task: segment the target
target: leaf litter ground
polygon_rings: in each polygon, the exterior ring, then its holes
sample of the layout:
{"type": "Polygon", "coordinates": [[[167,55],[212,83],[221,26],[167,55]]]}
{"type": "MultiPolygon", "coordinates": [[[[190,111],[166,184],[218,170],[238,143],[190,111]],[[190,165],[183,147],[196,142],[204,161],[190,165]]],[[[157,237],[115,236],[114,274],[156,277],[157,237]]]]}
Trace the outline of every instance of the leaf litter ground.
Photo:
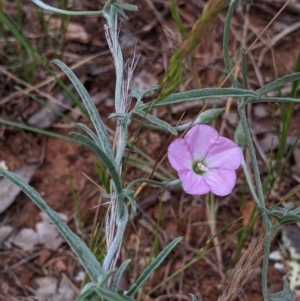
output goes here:
{"type": "MultiPolygon", "coordinates": [[[[216,301],[231,280],[232,260],[240,234],[239,229],[248,223],[254,204],[246,188],[240,170],[236,188],[230,196],[215,199],[216,224],[211,223],[207,197],[191,197],[176,189],[161,191],[151,187],[145,187],[138,196],[138,215],[127,227],[120,259],[132,258],[132,263],[121,283],[126,290],[153,256],[171,240],[182,235],[183,241],[147,283],[141,293],[141,300],[189,300],[188,293],[194,293],[199,300],[216,301]],[[167,277],[194,259],[193,264],[167,283],[161,283],[167,277]],[[209,240],[213,235],[230,224],[214,241],[209,240]],[[199,250],[204,250],[200,259],[195,260],[199,250]],[[154,292],[150,290],[161,284],[154,292]]],[[[94,164],[95,156],[83,146],[6,126],[1,126],[0,160],[4,160],[11,171],[26,166],[38,166],[30,182],[53,209],[64,215],[70,227],[90,242],[96,208],[99,203],[99,189],[90,179],[101,185],[94,164]],[[83,234],[76,213],[72,185],[75,189],[83,226],[83,234]]],[[[20,193],[1,215],[0,229],[6,227],[1,237],[0,268],[0,291],[2,300],[51,300],[59,297],[73,301],[82,279],[82,269],[67,245],[58,241],[54,231],[49,234],[57,245],[46,244],[39,240],[39,226],[43,221],[43,217],[33,203],[20,193]],[[30,233],[31,242],[22,234],[25,230],[30,233]]],[[[106,118],[113,110],[114,73],[103,32],[103,20],[94,17],[71,19],[65,35],[61,35],[60,18],[50,17],[48,37],[43,41],[43,56],[49,61],[60,56],[68,66],[79,65],[74,69],[77,75],[84,83],[96,104],[102,117],[109,128],[114,129],[114,122],[106,118]],[[63,40],[64,51],[61,57],[56,43],[63,40]]],[[[172,18],[168,1],[142,1],[139,15],[132,15],[130,23],[122,21],[120,36],[126,59],[132,58],[134,49],[141,55],[133,81],[140,90],[160,82],[171,54],[181,45],[180,35],[172,18]]],[[[282,76],[294,70],[300,43],[297,14],[300,10],[292,1],[260,39],[249,54],[249,83],[252,90],[276,78],[275,71],[282,76]]],[[[1,96],[0,102],[1,118],[36,126],[64,135],[75,129],[71,122],[52,115],[31,99],[24,91],[28,88],[20,79],[23,67],[15,69],[7,65],[0,70],[1,96]]],[[[221,44],[225,10],[223,10],[206,36],[193,54],[193,58],[186,61],[183,75],[187,80],[180,86],[180,91],[202,87],[216,87],[224,80],[221,44]]],[[[262,177],[267,177],[269,159],[273,156],[278,146],[277,131],[281,124],[281,113],[277,105],[258,104],[248,107],[248,115],[258,154],[262,177]]],[[[231,35],[231,52],[234,58],[233,63],[238,59],[234,52],[243,40],[252,41],[261,32],[283,4],[279,2],[263,1],[247,9],[241,5],[235,15],[231,35]]],[[[268,200],[269,204],[276,204],[300,184],[300,146],[297,144],[285,165],[280,180],[276,182],[268,200]]],[[[142,129],[136,140],[136,146],[156,161],[164,155],[169,136],[164,133],[142,129]]],[[[153,113],[174,125],[181,117],[183,122],[191,121],[205,104],[201,101],[154,109],[153,113]]],[[[24,31],[29,39],[42,37],[42,28],[33,5],[26,3],[22,9],[24,31]]],[[[67,98],[53,82],[47,83],[45,73],[39,67],[35,73],[40,82],[45,82],[34,95],[50,102],[52,97],[69,105],[67,98]]],[[[253,266],[247,278],[248,282],[241,294],[241,300],[262,301],[260,285],[260,266],[253,266]]],[[[196,1],[187,2],[178,2],[180,15],[188,32],[202,12],[204,3],[196,1]]],[[[132,150],[126,169],[125,182],[147,175],[152,171],[145,160],[136,168],[140,156],[132,150]]],[[[237,121],[235,102],[231,102],[222,118],[215,125],[226,136],[232,138],[237,121]]],[[[286,146],[286,152],[293,146],[299,133],[299,105],[295,105],[286,146]]],[[[274,292],[280,290],[282,285],[282,272],[276,270],[272,261],[269,272],[269,288],[274,292]]],[[[257,222],[250,230],[241,249],[241,254],[245,253],[253,241],[258,239],[262,226],[257,222]]],[[[73,121],[88,122],[77,109],[62,111],[73,121]]],[[[5,12],[13,17],[17,17],[17,8],[14,3],[4,2],[5,12]]],[[[98,9],[93,1],[76,2],[75,8],[98,9]]],[[[160,174],[174,173],[167,162],[162,161],[160,174]]],[[[1,54],[12,60],[10,51],[1,41],[1,54]]],[[[102,223],[105,212],[105,205],[99,208],[97,222],[102,223]]],[[[132,142],[139,126],[132,124],[130,130],[130,138],[132,142]]],[[[225,106],[225,100],[220,99],[213,103],[219,107],[225,106]]],[[[274,244],[274,250],[282,243],[277,237],[274,244]]],[[[299,197],[297,193],[288,202],[296,202],[299,197]]],[[[285,87],[281,93],[288,94],[290,87],[285,87]]],[[[259,264],[260,253],[256,252],[257,260],[259,264]]]]}

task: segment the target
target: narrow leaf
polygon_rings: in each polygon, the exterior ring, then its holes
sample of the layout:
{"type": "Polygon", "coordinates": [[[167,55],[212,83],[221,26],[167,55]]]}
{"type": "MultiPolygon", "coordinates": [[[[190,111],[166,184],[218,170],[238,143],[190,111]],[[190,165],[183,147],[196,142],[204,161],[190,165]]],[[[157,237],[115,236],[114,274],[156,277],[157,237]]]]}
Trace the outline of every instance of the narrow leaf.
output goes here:
{"type": "Polygon", "coordinates": [[[107,301],[134,301],[131,297],[125,296],[120,295],[119,293],[113,292],[109,290],[102,287],[98,287],[100,288],[97,288],[98,294],[107,301]]]}
{"type": "Polygon", "coordinates": [[[207,88],[201,89],[192,90],[185,92],[176,93],[169,96],[165,98],[158,102],[155,99],[153,102],[137,106],[138,108],[143,110],[149,107],[156,107],[164,105],[168,105],[182,102],[187,101],[197,100],[209,98],[232,97],[251,97],[255,99],[259,99],[259,94],[255,92],[247,90],[242,89],[228,88],[207,88]]]}
{"type": "Polygon", "coordinates": [[[123,190],[122,189],[121,181],[117,172],[115,166],[111,160],[104,151],[100,148],[91,140],[87,137],[81,134],[74,132],[70,132],[70,136],[76,139],[82,143],[83,144],[89,147],[102,161],[110,174],[115,186],[117,194],[121,194],[123,190]]]}
{"type": "Polygon", "coordinates": [[[123,275],[127,267],[131,261],[132,260],[128,259],[124,261],[118,269],[114,278],[114,279],[111,290],[114,292],[116,292],[119,288],[120,282],[123,275]]]}
{"type": "Polygon", "coordinates": [[[136,12],[138,11],[138,7],[135,5],[130,4],[126,3],[119,2],[115,2],[113,3],[112,4],[112,5],[123,10],[127,10],[129,11],[136,12]]]}
{"type": "Polygon", "coordinates": [[[106,172],[106,171],[101,164],[98,163],[100,162],[95,162],[94,164],[99,176],[100,180],[101,180],[105,190],[108,193],[110,193],[110,180],[106,172]]]}
{"type": "Polygon", "coordinates": [[[136,98],[138,102],[140,102],[144,96],[148,93],[152,91],[155,91],[159,89],[161,87],[157,85],[153,85],[155,86],[152,86],[141,92],[140,90],[139,92],[135,86],[131,89],[130,94],[131,97],[136,98]]]}
{"type": "Polygon", "coordinates": [[[152,115],[141,110],[135,110],[134,113],[146,119],[152,123],[153,124],[157,126],[162,130],[165,130],[176,136],[177,136],[177,131],[170,125],[166,122],[152,115]]]}
{"type": "Polygon", "coordinates": [[[251,103],[255,103],[260,102],[258,103],[264,102],[268,102],[285,103],[300,103],[300,99],[295,98],[283,97],[271,97],[269,98],[260,98],[259,100],[253,99],[248,100],[243,104],[251,103]]]}
{"type": "Polygon", "coordinates": [[[102,11],[69,11],[55,8],[50,6],[39,0],[30,0],[34,3],[41,8],[49,11],[61,14],[74,16],[91,15],[101,15],[102,13],[102,11]]]}
{"type": "Polygon", "coordinates": [[[283,279],[284,286],[282,291],[275,293],[269,295],[269,301],[294,301],[294,295],[290,288],[286,275],[283,279]]]}
{"type": "Polygon", "coordinates": [[[181,34],[184,39],[187,37],[187,34],[180,17],[180,15],[178,11],[177,7],[174,1],[175,0],[169,0],[170,8],[172,16],[181,34]]]}
{"type": "Polygon", "coordinates": [[[300,80],[300,72],[299,72],[288,75],[287,75],[272,82],[268,84],[267,84],[259,89],[258,88],[255,92],[259,94],[259,95],[263,95],[269,92],[277,89],[283,86],[288,83],[295,81],[300,80]]]}
{"type": "Polygon", "coordinates": [[[133,219],[136,215],[136,199],[135,201],[133,193],[125,193],[126,198],[129,200],[131,207],[131,213],[130,218],[133,219]]]}
{"type": "Polygon", "coordinates": [[[126,295],[131,297],[135,295],[141,287],[149,278],[151,276],[155,269],[157,269],[162,262],[169,254],[182,239],[181,237],[174,239],[170,244],[168,244],[165,248],[157,257],[142,273],[126,294],[126,295]]]}
{"type": "Polygon", "coordinates": [[[192,294],[191,293],[187,295],[191,296],[190,297],[192,301],[198,301],[196,297],[192,294]]]}
{"type": "Polygon", "coordinates": [[[64,140],[70,142],[77,143],[77,141],[67,136],[62,135],[49,131],[30,126],[20,123],[5,120],[1,118],[0,119],[0,124],[1,124],[28,131],[37,133],[51,137],[52,137],[64,140]]]}
{"type": "Polygon", "coordinates": [[[43,212],[47,215],[49,219],[54,225],[70,246],[78,258],[82,265],[85,269],[92,281],[96,282],[104,273],[100,264],[96,258],[86,245],[77,235],[72,232],[65,222],[63,222],[57,213],[49,207],[37,191],[31,187],[19,177],[11,172],[0,168],[0,175],[6,177],[22,189],[22,190],[43,212]]]}
{"type": "Polygon", "coordinates": [[[99,146],[100,142],[99,138],[89,127],[84,124],[80,123],[76,123],[76,127],[77,126],[88,134],[96,144],[97,145],[99,146]]]}
{"type": "Polygon", "coordinates": [[[113,157],[113,152],[112,147],[110,143],[107,131],[104,124],[101,119],[98,111],[95,105],[91,99],[85,87],[76,76],[73,71],[62,62],[56,59],[52,61],[52,62],[62,69],[62,70],[68,77],[72,83],[79,94],[87,110],[99,138],[100,144],[98,147],[105,151],[105,152],[112,162],[114,162],[113,157]]]}

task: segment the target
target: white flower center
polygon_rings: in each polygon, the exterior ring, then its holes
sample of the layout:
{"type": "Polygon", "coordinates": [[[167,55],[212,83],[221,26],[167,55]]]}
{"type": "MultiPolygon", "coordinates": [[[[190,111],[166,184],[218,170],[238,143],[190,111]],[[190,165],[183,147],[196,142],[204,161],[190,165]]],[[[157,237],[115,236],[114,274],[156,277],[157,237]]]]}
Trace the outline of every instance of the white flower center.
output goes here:
{"type": "Polygon", "coordinates": [[[204,172],[209,170],[209,168],[202,163],[200,162],[198,162],[197,165],[197,167],[199,170],[204,172]]]}

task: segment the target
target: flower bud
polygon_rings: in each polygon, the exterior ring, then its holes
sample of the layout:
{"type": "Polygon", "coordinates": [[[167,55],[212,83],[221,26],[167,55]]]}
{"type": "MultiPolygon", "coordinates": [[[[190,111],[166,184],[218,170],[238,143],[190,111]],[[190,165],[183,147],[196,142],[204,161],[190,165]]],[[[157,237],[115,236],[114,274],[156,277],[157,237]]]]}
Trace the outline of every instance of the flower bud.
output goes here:
{"type": "Polygon", "coordinates": [[[205,111],[199,115],[200,122],[198,123],[209,123],[217,118],[224,112],[225,108],[217,108],[213,109],[209,109],[205,111]]]}
{"type": "Polygon", "coordinates": [[[237,127],[235,131],[234,138],[235,141],[237,145],[241,146],[239,147],[244,147],[246,144],[246,138],[243,127],[241,123],[242,122],[240,122],[237,127]]]}
{"type": "Polygon", "coordinates": [[[185,124],[180,125],[176,128],[178,132],[179,131],[183,131],[189,127],[191,127],[197,124],[209,123],[218,117],[224,112],[225,108],[216,108],[214,109],[209,109],[201,113],[195,121],[194,121],[192,125],[190,122],[185,124]]]}

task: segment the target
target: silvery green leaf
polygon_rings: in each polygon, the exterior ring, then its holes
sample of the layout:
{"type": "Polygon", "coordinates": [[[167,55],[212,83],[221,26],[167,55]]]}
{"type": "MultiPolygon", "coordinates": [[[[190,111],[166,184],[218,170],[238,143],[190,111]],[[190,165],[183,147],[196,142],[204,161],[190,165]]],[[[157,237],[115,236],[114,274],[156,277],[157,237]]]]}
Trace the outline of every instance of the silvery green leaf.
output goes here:
{"type": "Polygon", "coordinates": [[[108,119],[117,118],[123,119],[124,118],[130,114],[128,113],[111,113],[110,115],[109,113],[108,119]]]}
{"type": "Polygon", "coordinates": [[[213,121],[221,115],[225,110],[225,108],[212,108],[214,109],[209,109],[202,112],[199,116],[201,123],[209,123],[213,121]]]}
{"type": "Polygon", "coordinates": [[[102,287],[100,287],[96,289],[98,291],[98,295],[102,298],[107,301],[134,301],[134,299],[129,296],[118,294],[120,293],[109,291],[111,290],[106,289],[102,287]]]}
{"type": "Polygon", "coordinates": [[[134,193],[128,190],[124,190],[123,193],[125,193],[126,198],[129,200],[131,207],[131,211],[130,218],[133,219],[136,215],[136,200],[134,198],[134,193]]]}
{"type": "Polygon", "coordinates": [[[101,159],[108,171],[110,175],[115,186],[115,187],[117,194],[121,194],[122,192],[122,187],[120,179],[113,162],[101,148],[97,146],[94,142],[87,137],[81,134],[74,132],[70,132],[70,136],[76,139],[82,143],[83,144],[87,146],[101,159]]]}
{"type": "Polygon", "coordinates": [[[130,111],[132,112],[126,113],[111,113],[108,117],[108,119],[115,118],[119,118],[121,120],[122,124],[123,124],[127,127],[131,120],[131,118],[134,112],[134,110],[130,111]]]}
{"type": "Polygon", "coordinates": [[[136,5],[128,4],[129,3],[124,3],[116,1],[117,2],[112,3],[112,5],[120,9],[129,11],[136,12],[138,11],[138,7],[136,5]]]}
{"type": "Polygon", "coordinates": [[[122,18],[128,21],[129,19],[129,18],[125,12],[121,9],[115,6],[114,7],[114,8],[118,15],[122,18]]]}
{"type": "Polygon", "coordinates": [[[88,134],[97,145],[101,144],[100,143],[98,136],[87,126],[84,124],[80,123],[76,123],[77,126],[88,134]]]}
{"type": "Polygon", "coordinates": [[[190,297],[192,301],[198,301],[196,297],[192,294],[191,293],[187,295],[191,296],[190,297]]]}
{"type": "Polygon", "coordinates": [[[131,261],[132,260],[128,259],[124,261],[118,269],[115,275],[112,285],[111,289],[114,293],[115,292],[119,289],[120,282],[123,275],[127,267],[131,261]]]}
{"type": "Polygon", "coordinates": [[[170,125],[166,122],[152,115],[141,110],[137,110],[137,109],[133,112],[136,114],[146,119],[152,123],[153,124],[157,126],[162,130],[165,130],[176,136],[177,136],[177,131],[170,125]]]}
{"type": "Polygon", "coordinates": [[[141,120],[134,118],[131,119],[131,120],[136,123],[142,126],[143,127],[148,128],[154,130],[161,130],[161,127],[159,126],[144,122],[141,120]]]}
{"type": "Polygon", "coordinates": [[[95,105],[91,99],[86,89],[70,68],[60,61],[55,59],[52,62],[62,69],[62,70],[68,77],[72,83],[79,94],[87,110],[99,138],[100,145],[96,145],[103,150],[114,164],[114,159],[112,147],[109,139],[107,131],[104,124],[101,119],[98,111],[95,105]]]}
{"type": "Polygon", "coordinates": [[[83,301],[92,300],[87,298],[91,298],[94,295],[96,295],[95,283],[91,282],[89,283],[87,283],[82,289],[76,299],[76,301],[83,301]]]}
{"type": "Polygon", "coordinates": [[[84,288],[80,294],[77,298],[76,301],[85,301],[90,300],[97,301],[101,299],[107,301],[134,301],[133,299],[127,296],[125,296],[119,293],[115,292],[112,291],[100,286],[98,287],[93,284],[89,284],[84,287],[84,288]]]}
{"type": "Polygon", "coordinates": [[[269,215],[276,219],[280,224],[284,224],[295,223],[300,221],[300,207],[293,209],[295,207],[292,205],[285,207],[279,207],[273,208],[268,210],[268,215],[269,215]]]}
{"type": "Polygon", "coordinates": [[[288,83],[298,80],[300,80],[300,72],[296,73],[295,73],[288,75],[285,76],[275,80],[268,84],[267,84],[260,88],[255,91],[257,93],[260,95],[263,95],[269,92],[277,89],[283,86],[288,83]]]}
{"type": "Polygon", "coordinates": [[[245,143],[247,143],[245,134],[242,123],[240,122],[237,127],[234,134],[234,140],[237,144],[238,146],[243,147],[247,144],[245,143]]]}
{"type": "Polygon", "coordinates": [[[146,266],[146,268],[127,292],[126,295],[132,297],[134,296],[146,281],[147,281],[154,271],[154,270],[158,268],[162,262],[169,254],[182,239],[183,238],[179,237],[174,240],[166,246],[162,252],[156,257],[152,263],[151,262],[147,268],[146,266]]]}
{"type": "Polygon", "coordinates": [[[294,301],[294,295],[290,288],[286,275],[283,279],[284,286],[282,291],[275,293],[269,295],[269,301],[294,301]]]}
{"type": "Polygon", "coordinates": [[[148,93],[159,89],[160,86],[156,85],[152,86],[143,91],[138,91],[136,87],[135,86],[131,89],[130,94],[130,95],[132,98],[136,98],[138,103],[142,100],[144,96],[148,93]]]}
{"type": "Polygon", "coordinates": [[[176,93],[169,96],[160,101],[155,100],[152,102],[138,106],[139,109],[143,110],[150,107],[156,107],[165,105],[169,105],[186,101],[198,100],[203,99],[211,98],[230,97],[250,97],[255,99],[259,99],[260,95],[255,92],[243,89],[233,88],[207,88],[203,89],[198,89],[192,90],[185,92],[176,93]]]}
{"type": "Polygon", "coordinates": [[[100,264],[94,255],[89,249],[83,241],[75,234],[70,229],[65,222],[63,222],[57,213],[49,207],[37,191],[31,187],[19,177],[13,173],[6,170],[0,168],[0,175],[6,177],[18,186],[19,186],[24,193],[46,214],[49,219],[54,225],[70,246],[76,255],[92,281],[96,282],[99,277],[103,276],[104,272],[100,264]]]}
{"type": "Polygon", "coordinates": [[[223,108],[216,108],[214,109],[210,109],[206,110],[199,115],[193,122],[193,123],[190,122],[177,126],[176,130],[179,131],[183,131],[190,127],[191,127],[197,124],[208,123],[212,122],[212,121],[218,117],[223,113],[225,109],[223,108]]]}
{"type": "Polygon", "coordinates": [[[124,195],[118,195],[117,205],[116,220],[117,230],[115,234],[114,238],[109,248],[102,264],[104,272],[109,272],[110,267],[115,255],[118,250],[123,239],[124,233],[128,220],[128,211],[126,206],[124,202],[124,195]]]}
{"type": "Polygon", "coordinates": [[[91,282],[90,282],[86,284],[85,284],[80,293],[80,295],[86,293],[88,291],[89,291],[95,287],[95,283],[91,282]]]}
{"type": "Polygon", "coordinates": [[[271,97],[269,98],[262,98],[258,100],[256,100],[250,99],[244,102],[244,104],[250,103],[261,102],[268,102],[285,103],[300,103],[300,99],[295,98],[283,97],[271,97]]]}
{"type": "Polygon", "coordinates": [[[73,16],[92,15],[100,15],[104,12],[100,11],[69,11],[56,8],[50,6],[39,0],[30,0],[34,3],[41,8],[46,10],[61,14],[73,16]]]}

